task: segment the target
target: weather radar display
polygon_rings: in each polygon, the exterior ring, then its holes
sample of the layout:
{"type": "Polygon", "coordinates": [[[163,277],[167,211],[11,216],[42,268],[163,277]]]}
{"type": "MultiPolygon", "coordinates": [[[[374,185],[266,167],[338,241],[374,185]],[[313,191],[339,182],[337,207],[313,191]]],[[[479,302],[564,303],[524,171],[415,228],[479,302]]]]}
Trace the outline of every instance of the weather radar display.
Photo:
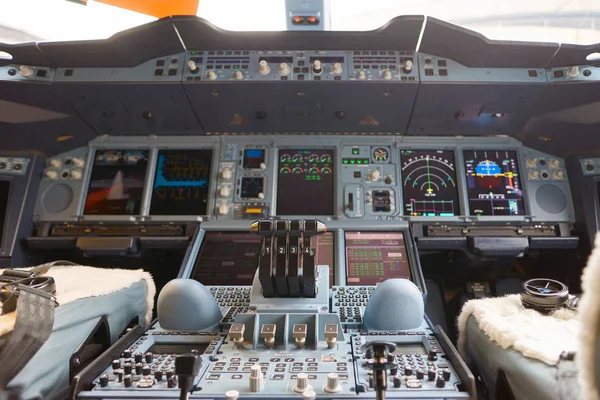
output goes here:
{"type": "Polygon", "coordinates": [[[502,151],[498,150],[488,151],[481,151],[464,151],[464,157],[469,207],[471,215],[487,216],[525,215],[524,202],[516,151],[502,151]]]}
{"type": "Polygon", "coordinates": [[[454,152],[446,150],[401,150],[404,214],[410,216],[451,216],[460,215],[460,210],[456,180],[456,174],[454,158],[454,152]]]}

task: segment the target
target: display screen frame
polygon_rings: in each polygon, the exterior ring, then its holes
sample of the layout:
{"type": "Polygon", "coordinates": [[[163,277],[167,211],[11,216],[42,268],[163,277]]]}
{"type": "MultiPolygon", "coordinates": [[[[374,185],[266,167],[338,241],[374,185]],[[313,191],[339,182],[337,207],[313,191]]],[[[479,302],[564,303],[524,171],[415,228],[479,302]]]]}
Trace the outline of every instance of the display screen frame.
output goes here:
{"type": "Polygon", "coordinates": [[[465,215],[475,217],[482,221],[504,220],[507,221],[518,221],[529,216],[530,204],[530,200],[527,185],[526,175],[523,175],[523,172],[526,168],[521,156],[521,148],[508,145],[506,146],[497,146],[497,149],[492,146],[459,146],[457,149],[459,158],[456,163],[460,162],[461,174],[463,189],[462,188],[463,198],[463,204],[465,208],[465,215]],[[465,153],[472,152],[514,152],[519,172],[519,183],[521,187],[522,196],[523,214],[515,215],[479,215],[472,212],[469,194],[466,160],[465,153]]]}
{"type": "Polygon", "coordinates": [[[373,226],[359,229],[343,230],[341,236],[342,243],[339,251],[343,256],[343,263],[344,283],[348,286],[372,286],[365,284],[348,282],[348,275],[347,243],[346,233],[360,233],[376,234],[379,233],[386,234],[403,233],[404,247],[408,263],[408,268],[410,275],[410,280],[418,286],[422,293],[426,294],[426,288],[419,260],[417,256],[412,236],[408,229],[388,226],[383,226],[377,227],[373,226]]]}
{"type": "Polygon", "coordinates": [[[145,196],[143,203],[145,212],[144,215],[149,215],[155,220],[165,219],[170,221],[183,220],[188,220],[194,217],[211,215],[213,208],[214,201],[215,181],[218,179],[212,179],[217,166],[215,159],[219,157],[216,148],[205,146],[194,147],[190,146],[185,148],[181,147],[171,147],[167,148],[163,147],[152,149],[150,157],[149,167],[151,170],[147,176],[147,187],[145,189],[145,196]],[[206,205],[206,212],[203,214],[153,214],[151,212],[154,188],[158,166],[159,156],[161,151],[209,151],[211,159],[210,161],[206,205]]]}
{"type": "Polygon", "coordinates": [[[418,147],[403,146],[398,149],[398,165],[400,181],[399,186],[400,192],[399,197],[402,202],[400,209],[401,214],[409,218],[424,221],[439,219],[446,220],[453,218],[457,218],[466,215],[467,207],[465,204],[464,177],[464,163],[461,150],[454,147],[449,148],[443,147],[438,147],[416,146],[418,147]],[[406,203],[404,185],[406,177],[403,170],[403,165],[404,157],[403,152],[444,152],[451,153],[453,157],[454,170],[455,188],[458,211],[454,216],[444,216],[438,215],[434,216],[418,215],[412,215],[406,212],[406,203]]]}
{"type": "Polygon", "coordinates": [[[274,149],[276,156],[276,167],[274,173],[276,181],[274,191],[275,193],[276,203],[274,208],[277,216],[288,217],[296,217],[317,216],[328,217],[337,215],[336,204],[337,206],[338,192],[338,177],[339,171],[337,171],[338,166],[336,163],[339,156],[335,147],[319,147],[298,145],[296,146],[291,146],[279,147],[274,149]],[[331,186],[332,195],[331,204],[329,205],[331,212],[323,214],[321,213],[288,213],[282,214],[280,210],[280,202],[281,196],[279,196],[280,185],[281,181],[280,176],[281,152],[290,151],[316,151],[321,152],[326,151],[330,154],[332,161],[331,165],[332,173],[332,188],[331,186]]]}
{"type": "Polygon", "coordinates": [[[149,188],[148,183],[152,180],[155,166],[155,150],[147,146],[131,145],[115,143],[114,145],[104,146],[96,146],[90,150],[86,164],[87,165],[85,178],[82,183],[82,189],[79,207],[79,214],[85,221],[95,221],[99,220],[106,221],[116,221],[129,220],[133,217],[137,217],[145,215],[148,208],[149,197],[147,192],[149,188]],[[148,158],[144,179],[144,184],[141,197],[139,213],[135,214],[85,214],[85,210],[97,153],[108,151],[145,151],[148,153],[147,160],[148,158]]]}
{"type": "MultiPolygon", "coordinates": [[[[11,205],[11,194],[13,193],[15,182],[9,176],[7,180],[4,176],[0,181],[0,185],[7,184],[7,190],[5,202],[5,210],[0,209],[0,255],[3,255],[6,250],[7,245],[8,241],[8,226],[11,221],[9,221],[9,212],[11,205]]],[[[4,199],[0,197],[0,206],[4,199]]]]}

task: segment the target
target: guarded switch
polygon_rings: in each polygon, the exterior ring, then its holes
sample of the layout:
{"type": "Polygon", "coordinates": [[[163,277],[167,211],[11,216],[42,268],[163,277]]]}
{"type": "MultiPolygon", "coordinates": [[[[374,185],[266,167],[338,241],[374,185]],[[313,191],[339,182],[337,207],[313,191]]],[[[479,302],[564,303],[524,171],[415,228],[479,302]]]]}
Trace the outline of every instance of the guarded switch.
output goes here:
{"type": "Polygon", "coordinates": [[[336,324],[326,324],[325,326],[324,333],[328,347],[329,349],[335,348],[337,340],[338,334],[338,325],[336,324]]]}
{"type": "Polygon", "coordinates": [[[263,324],[261,328],[260,334],[261,336],[264,340],[265,345],[270,348],[274,348],[275,341],[276,325],[274,324],[263,324]]]}
{"type": "Polygon", "coordinates": [[[236,323],[231,325],[229,332],[229,336],[233,341],[235,345],[239,347],[243,344],[244,340],[245,324],[236,323]]]}
{"type": "Polygon", "coordinates": [[[307,325],[305,324],[295,324],[293,327],[293,334],[292,334],[295,340],[296,345],[300,348],[304,348],[306,342],[307,330],[307,325]]]}

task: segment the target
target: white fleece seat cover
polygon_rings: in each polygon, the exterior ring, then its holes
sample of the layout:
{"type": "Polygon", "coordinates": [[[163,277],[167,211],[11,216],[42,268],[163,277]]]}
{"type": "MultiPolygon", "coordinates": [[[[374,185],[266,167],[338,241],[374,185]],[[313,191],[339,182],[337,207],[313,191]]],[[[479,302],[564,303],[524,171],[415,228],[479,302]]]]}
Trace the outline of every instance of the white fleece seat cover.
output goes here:
{"type": "Polygon", "coordinates": [[[509,295],[504,297],[490,298],[470,300],[464,305],[458,320],[459,334],[459,351],[466,360],[466,327],[467,321],[472,314],[475,318],[479,327],[491,340],[499,345],[504,349],[512,348],[526,357],[533,358],[552,366],[557,365],[562,351],[577,351],[578,347],[579,323],[576,312],[568,309],[560,309],[550,316],[545,316],[534,310],[522,308],[520,295],[509,295]]]}
{"type": "MultiPolygon", "coordinates": [[[[52,266],[44,276],[49,276],[54,278],[56,285],[56,296],[59,304],[64,305],[82,299],[107,295],[126,289],[137,282],[144,281],[147,286],[145,321],[145,326],[150,326],[156,290],[154,282],[150,274],[142,270],[107,269],[86,266],[52,266]]],[[[0,336],[13,330],[16,317],[15,312],[0,316],[0,336]]]]}

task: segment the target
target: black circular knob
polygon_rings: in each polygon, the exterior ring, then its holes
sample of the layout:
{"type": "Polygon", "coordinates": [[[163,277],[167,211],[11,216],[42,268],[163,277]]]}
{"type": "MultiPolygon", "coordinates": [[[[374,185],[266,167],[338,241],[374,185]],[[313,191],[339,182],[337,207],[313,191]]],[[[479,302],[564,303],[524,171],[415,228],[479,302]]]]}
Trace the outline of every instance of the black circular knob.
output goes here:
{"type": "Polygon", "coordinates": [[[0,162],[0,169],[5,169],[7,165],[5,162],[0,162]]]}
{"type": "Polygon", "coordinates": [[[389,185],[392,184],[392,180],[390,176],[388,176],[386,177],[384,182],[389,185]]]}
{"type": "Polygon", "coordinates": [[[390,370],[390,374],[393,376],[398,374],[398,368],[396,367],[392,367],[390,370]]]}
{"type": "Polygon", "coordinates": [[[587,77],[591,75],[591,71],[586,69],[586,70],[583,71],[583,75],[587,77]]]}
{"type": "Polygon", "coordinates": [[[123,366],[124,374],[131,374],[132,372],[132,364],[130,363],[125,363],[123,366]]]}
{"type": "Polygon", "coordinates": [[[421,379],[421,381],[424,377],[424,371],[422,370],[417,370],[416,375],[417,379],[421,379]]]}
{"type": "Polygon", "coordinates": [[[125,375],[123,379],[124,386],[127,387],[131,387],[132,385],[133,380],[131,375],[125,375]]]}
{"type": "Polygon", "coordinates": [[[429,369],[428,372],[428,380],[430,381],[434,381],[436,378],[436,374],[435,370],[431,369],[429,369]]]}
{"type": "Polygon", "coordinates": [[[586,169],[589,171],[593,171],[594,169],[594,165],[592,164],[587,164],[586,169]]]}
{"type": "Polygon", "coordinates": [[[167,379],[172,379],[170,378],[174,377],[174,371],[172,370],[167,370],[165,375],[167,379]]]}
{"type": "Polygon", "coordinates": [[[368,359],[372,359],[373,357],[373,353],[371,349],[368,349],[365,353],[365,358],[368,359]]]}
{"type": "Polygon", "coordinates": [[[369,387],[372,388],[373,388],[374,382],[372,375],[371,378],[370,376],[368,380],[369,384],[369,387]]]}
{"type": "Polygon", "coordinates": [[[158,370],[154,372],[154,376],[157,381],[161,381],[163,377],[163,372],[160,370],[158,370]]]}
{"type": "Polygon", "coordinates": [[[146,352],[144,356],[146,363],[152,363],[153,359],[153,353],[149,352],[146,352]]]}
{"type": "Polygon", "coordinates": [[[116,373],[117,378],[118,382],[123,382],[124,372],[122,369],[119,369],[116,373]]]}
{"type": "Polygon", "coordinates": [[[413,370],[409,368],[405,370],[405,376],[412,376],[413,374],[413,370]]]}
{"type": "Polygon", "coordinates": [[[142,114],[143,118],[147,120],[151,120],[153,117],[153,113],[150,111],[144,111],[142,114]]]}
{"type": "Polygon", "coordinates": [[[135,363],[141,363],[143,360],[143,354],[141,353],[135,353],[134,357],[135,359],[135,363]]]}
{"type": "Polygon", "coordinates": [[[346,116],[345,115],[344,111],[336,111],[335,113],[335,117],[338,119],[342,119],[346,116]]]}
{"type": "Polygon", "coordinates": [[[447,381],[449,381],[451,374],[450,370],[447,368],[442,371],[443,375],[442,375],[444,380],[447,381]]]}
{"type": "Polygon", "coordinates": [[[176,386],[176,381],[174,377],[170,377],[167,382],[168,388],[175,388],[176,386]]]}
{"type": "Polygon", "coordinates": [[[22,164],[14,164],[13,167],[14,170],[18,171],[22,170],[23,167],[22,164]]]}
{"type": "Polygon", "coordinates": [[[428,361],[436,361],[437,359],[437,352],[435,350],[431,349],[428,353],[428,361]]]}
{"type": "Polygon", "coordinates": [[[107,374],[102,374],[100,377],[100,385],[101,387],[105,387],[108,386],[109,379],[107,374]]]}
{"type": "Polygon", "coordinates": [[[393,384],[394,388],[400,388],[401,386],[401,381],[400,377],[395,376],[393,379],[393,384]]]}
{"type": "Polygon", "coordinates": [[[114,361],[113,359],[112,366],[113,370],[117,370],[117,369],[121,368],[121,361],[119,359],[115,359],[114,361]]]}
{"type": "Polygon", "coordinates": [[[141,375],[143,371],[143,364],[141,363],[136,363],[135,366],[135,373],[139,375],[141,375]]]}
{"type": "Polygon", "coordinates": [[[441,388],[445,387],[445,380],[440,376],[439,375],[436,381],[436,387],[441,388]]]}
{"type": "Polygon", "coordinates": [[[149,365],[145,365],[144,367],[143,365],[142,371],[142,375],[146,376],[150,375],[151,371],[150,367],[149,365]]]}
{"type": "Polygon", "coordinates": [[[131,351],[129,350],[125,350],[123,353],[123,358],[127,358],[125,359],[131,358],[131,351]]]}
{"type": "Polygon", "coordinates": [[[16,75],[17,71],[14,69],[9,69],[8,73],[11,77],[12,76],[16,75]]]}
{"type": "Polygon", "coordinates": [[[388,363],[391,363],[395,361],[395,355],[393,354],[389,354],[388,353],[387,358],[388,363]]]}

